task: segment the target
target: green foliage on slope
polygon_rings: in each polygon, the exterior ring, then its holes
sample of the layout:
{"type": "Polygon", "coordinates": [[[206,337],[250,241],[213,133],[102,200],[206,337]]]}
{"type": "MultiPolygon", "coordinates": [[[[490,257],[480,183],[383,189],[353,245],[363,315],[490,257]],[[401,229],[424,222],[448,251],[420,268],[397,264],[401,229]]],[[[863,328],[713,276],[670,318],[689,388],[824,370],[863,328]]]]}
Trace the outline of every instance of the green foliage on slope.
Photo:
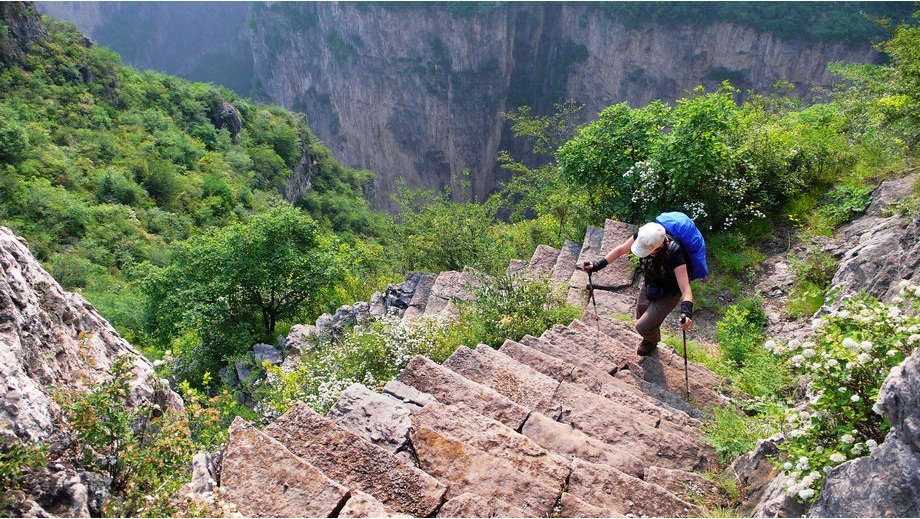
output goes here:
{"type": "Polygon", "coordinates": [[[117,55],[104,48],[95,48],[69,23],[47,21],[47,38],[35,40],[23,56],[12,56],[0,71],[0,222],[26,238],[34,254],[62,284],[65,290],[81,290],[130,341],[144,344],[137,310],[144,298],[130,281],[144,274],[140,264],[167,265],[171,245],[209,229],[235,224],[281,203],[279,190],[295,170],[309,177],[310,190],[296,203],[327,231],[339,233],[349,239],[358,234],[377,234],[384,217],[372,212],[363,195],[373,181],[372,173],[344,168],[314,136],[301,116],[276,107],[255,104],[224,88],[192,82],[149,71],[142,72],[123,66],[117,55]]]}

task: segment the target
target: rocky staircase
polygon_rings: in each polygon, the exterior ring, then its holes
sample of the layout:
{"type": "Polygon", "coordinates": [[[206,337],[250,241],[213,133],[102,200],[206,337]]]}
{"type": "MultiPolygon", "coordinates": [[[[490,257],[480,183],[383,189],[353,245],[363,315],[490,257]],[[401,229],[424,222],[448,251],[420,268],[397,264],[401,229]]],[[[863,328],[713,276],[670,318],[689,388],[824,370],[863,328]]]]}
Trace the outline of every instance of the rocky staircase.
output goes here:
{"type": "MultiPolygon", "coordinates": [[[[702,513],[701,502],[716,503],[724,496],[699,473],[716,467],[716,452],[701,440],[699,409],[726,403],[717,390],[722,380],[702,366],[690,365],[690,401],[685,400],[684,358],[662,343],[656,355],[642,358],[634,353],[640,339],[629,323],[604,316],[631,312],[634,296],[632,269],[624,259],[594,276],[594,283],[622,287],[622,291],[596,293],[600,317],[588,306],[582,319],[518,341],[508,340],[497,350],[485,345],[460,348],[442,364],[417,356],[379,393],[357,384],[345,391],[326,417],[299,403],[261,431],[239,418],[232,424],[221,470],[222,498],[237,505],[244,516],[331,517],[408,516],[421,517],[565,517],[694,516],[702,513]]],[[[508,270],[516,275],[549,276],[555,286],[567,291],[569,300],[584,306],[587,275],[573,268],[577,261],[595,258],[621,242],[634,229],[608,219],[604,229],[589,228],[584,245],[568,242],[561,250],[541,245],[529,262],[513,262],[508,270]]],[[[351,309],[354,320],[396,312],[404,319],[451,311],[451,297],[468,297],[462,287],[469,274],[452,272],[436,275],[412,275],[403,285],[351,309]]]]}

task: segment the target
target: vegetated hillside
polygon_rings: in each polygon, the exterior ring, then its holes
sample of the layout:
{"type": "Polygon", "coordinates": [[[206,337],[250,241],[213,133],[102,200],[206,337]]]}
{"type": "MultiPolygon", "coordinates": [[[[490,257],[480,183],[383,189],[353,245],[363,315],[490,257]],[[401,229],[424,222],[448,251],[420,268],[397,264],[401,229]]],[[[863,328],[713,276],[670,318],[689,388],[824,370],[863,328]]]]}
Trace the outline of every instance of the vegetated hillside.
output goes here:
{"type": "Polygon", "coordinates": [[[208,229],[242,221],[249,215],[295,199],[327,230],[344,236],[371,231],[379,217],[371,212],[364,196],[374,183],[372,173],[344,168],[313,134],[302,116],[277,107],[254,103],[224,88],[124,66],[113,51],[94,46],[68,22],[53,22],[45,27],[32,3],[4,2],[1,7],[2,38],[0,51],[0,222],[28,240],[31,249],[66,290],[82,290],[121,331],[140,329],[139,295],[122,281],[138,274],[136,267],[147,260],[158,266],[168,261],[167,246],[208,229]]]}
{"type": "Polygon", "coordinates": [[[449,185],[455,197],[483,200],[509,175],[495,164],[499,150],[515,147],[510,130],[498,113],[526,105],[541,115],[551,114],[555,103],[571,99],[586,105],[579,119],[587,122],[605,107],[623,100],[639,107],[659,98],[672,103],[700,84],[713,88],[726,78],[739,88],[767,92],[778,80],[795,84],[799,96],[806,97],[815,85],[826,85],[833,81],[825,66],[831,61],[866,62],[878,58],[870,43],[887,35],[873,20],[879,17],[907,18],[911,8],[907,3],[717,2],[546,2],[304,2],[252,3],[247,14],[238,9],[209,9],[168,2],[41,3],[46,12],[75,21],[95,39],[122,53],[128,62],[198,79],[208,76],[219,83],[227,78],[204,70],[216,62],[239,78],[251,72],[252,94],[306,114],[313,130],[344,164],[377,172],[374,206],[395,211],[399,205],[391,199],[400,178],[411,188],[438,190],[449,185]],[[200,20],[194,33],[173,36],[194,17],[200,20]],[[189,45],[185,52],[176,52],[176,45],[189,45]],[[469,183],[460,177],[469,168],[469,183]]]}

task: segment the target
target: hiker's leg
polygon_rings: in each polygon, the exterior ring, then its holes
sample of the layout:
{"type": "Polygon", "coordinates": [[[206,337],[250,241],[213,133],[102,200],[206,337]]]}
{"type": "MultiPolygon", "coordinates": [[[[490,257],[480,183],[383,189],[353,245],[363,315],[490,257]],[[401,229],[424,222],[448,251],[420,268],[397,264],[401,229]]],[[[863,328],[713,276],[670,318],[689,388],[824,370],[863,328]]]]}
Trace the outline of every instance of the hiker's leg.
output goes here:
{"type": "Polygon", "coordinates": [[[646,295],[646,288],[644,283],[640,288],[636,304],[636,314],[635,319],[640,319],[649,307],[650,301],[646,295]]]}
{"type": "MultiPolygon", "coordinates": [[[[636,325],[636,330],[643,338],[643,342],[649,345],[656,345],[661,339],[660,326],[667,317],[680,301],[681,295],[666,298],[650,300],[646,299],[645,311],[638,318],[636,325]]],[[[637,314],[639,307],[637,303],[637,314]]],[[[645,296],[640,296],[640,300],[644,297],[645,296]]]]}

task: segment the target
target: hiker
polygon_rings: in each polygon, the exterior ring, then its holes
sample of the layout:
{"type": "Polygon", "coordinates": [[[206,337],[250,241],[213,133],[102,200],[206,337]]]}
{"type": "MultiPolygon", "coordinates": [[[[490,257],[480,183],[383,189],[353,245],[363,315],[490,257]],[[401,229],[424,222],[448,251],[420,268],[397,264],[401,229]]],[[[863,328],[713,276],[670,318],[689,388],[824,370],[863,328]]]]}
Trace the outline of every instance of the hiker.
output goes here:
{"type": "Polygon", "coordinates": [[[666,232],[664,226],[656,222],[651,222],[644,225],[632,236],[598,260],[593,262],[586,261],[581,268],[586,272],[599,271],[629,251],[639,257],[644,279],[644,285],[640,290],[636,305],[636,329],[643,338],[637,348],[637,355],[648,356],[657,350],[657,345],[661,338],[660,326],[671,311],[680,303],[681,309],[681,327],[685,332],[692,328],[693,295],[690,284],[687,261],[681,243],[671,235],[666,232]]]}

